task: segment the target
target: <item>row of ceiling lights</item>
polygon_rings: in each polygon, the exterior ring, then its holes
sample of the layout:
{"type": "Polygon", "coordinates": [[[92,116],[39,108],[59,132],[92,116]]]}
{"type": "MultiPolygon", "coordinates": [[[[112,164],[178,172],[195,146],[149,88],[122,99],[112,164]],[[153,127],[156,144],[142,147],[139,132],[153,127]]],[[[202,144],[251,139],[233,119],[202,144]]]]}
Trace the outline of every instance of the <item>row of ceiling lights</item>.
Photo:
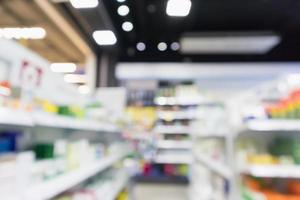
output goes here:
{"type": "MultiPolygon", "coordinates": [[[[158,42],[157,49],[160,51],[166,51],[168,48],[168,44],[164,42],[160,42],[159,44],[158,42]]],[[[180,48],[180,44],[178,42],[174,42],[170,44],[169,48],[174,51],[178,51],[180,48]]],[[[139,51],[145,51],[146,49],[146,44],[142,42],[140,42],[136,44],[136,49],[139,51]]]]}
{"type": "MultiPolygon", "coordinates": [[[[188,15],[190,11],[192,3],[191,0],[168,0],[166,11],[166,12],[169,16],[178,17],[183,17],[188,15]]],[[[117,40],[117,39],[113,31],[109,30],[98,30],[93,33],[93,37],[98,45],[112,45],[116,44],[117,40]]],[[[99,2],[98,0],[84,0],[86,1],[78,0],[70,0],[70,2],[74,8],[93,8],[98,6],[99,2]]],[[[125,5],[120,5],[117,11],[120,16],[127,16],[130,12],[130,11],[129,7],[125,5]]],[[[125,21],[122,25],[122,29],[127,32],[128,32],[132,31],[134,27],[131,21],[125,21]]],[[[158,44],[158,50],[163,51],[167,50],[167,44],[163,42],[162,42],[158,44]]],[[[143,45],[139,45],[139,46],[138,50],[142,51],[146,49],[145,44],[143,45]]],[[[173,44],[173,46],[175,45],[176,46],[170,49],[179,49],[178,45],[173,44]]],[[[126,1],[127,0],[116,0],[120,3],[122,3],[126,1]]]]}

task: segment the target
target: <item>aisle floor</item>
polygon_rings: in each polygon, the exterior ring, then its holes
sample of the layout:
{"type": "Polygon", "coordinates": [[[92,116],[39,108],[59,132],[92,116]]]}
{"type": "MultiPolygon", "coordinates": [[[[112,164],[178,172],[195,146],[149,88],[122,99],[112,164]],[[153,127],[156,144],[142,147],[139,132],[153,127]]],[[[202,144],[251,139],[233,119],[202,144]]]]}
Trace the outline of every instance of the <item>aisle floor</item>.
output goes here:
{"type": "Polygon", "coordinates": [[[188,199],[187,194],[187,186],[176,185],[170,184],[138,184],[133,188],[133,192],[134,200],[186,200],[188,199]]]}

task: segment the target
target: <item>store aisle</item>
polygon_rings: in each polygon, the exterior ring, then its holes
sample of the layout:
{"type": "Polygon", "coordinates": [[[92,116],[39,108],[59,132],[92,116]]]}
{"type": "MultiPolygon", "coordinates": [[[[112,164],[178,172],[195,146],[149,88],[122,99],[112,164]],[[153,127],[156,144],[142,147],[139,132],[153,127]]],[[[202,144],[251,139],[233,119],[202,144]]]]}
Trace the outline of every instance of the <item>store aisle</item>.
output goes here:
{"type": "Polygon", "coordinates": [[[176,185],[170,184],[137,184],[134,188],[133,190],[134,200],[187,200],[187,186],[176,185]]]}

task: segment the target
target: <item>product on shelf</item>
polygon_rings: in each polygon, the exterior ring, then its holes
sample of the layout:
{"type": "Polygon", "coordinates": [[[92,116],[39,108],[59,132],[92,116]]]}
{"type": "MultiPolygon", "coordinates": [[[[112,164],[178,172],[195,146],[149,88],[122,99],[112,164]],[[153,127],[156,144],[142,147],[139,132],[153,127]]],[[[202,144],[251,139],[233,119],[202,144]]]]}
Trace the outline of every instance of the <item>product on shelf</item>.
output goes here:
{"type": "Polygon", "coordinates": [[[117,156],[124,153],[125,146],[119,143],[115,143],[106,147],[101,144],[91,144],[85,140],[81,140],[73,142],[68,142],[63,140],[59,140],[54,143],[36,143],[33,151],[21,153],[5,154],[0,157],[0,177],[7,177],[0,180],[0,191],[4,190],[6,194],[10,195],[17,191],[22,192],[24,188],[41,184],[48,180],[52,180],[61,175],[91,166],[105,158],[111,156],[117,156]]]}
{"type": "Polygon", "coordinates": [[[54,200],[84,200],[82,199],[89,200],[101,199],[110,200],[128,200],[128,193],[125,191],[128,179],[126,172],[127,171],[115,169],[111,169],[104,172],[92,178],[88,183],[81,187],[74,190],[69,191],[63,194],[58,197],[54,200]]]}
{"type": "Polygon", "coordinates": [[[289,93],[289,94],[287,97],[282,99],[276,103],[271,104],[267,106],[266,107],[265,109],[267,114],[269,118],[274,119],[300,119],[300,90],[298,89],[296,89],[289,93]]]}
{"type": "Polygon", "coordinates": [[[244,186],[248,189],[243,192],[244,196],[243,200],[255,200],[253,196],[258,196],[256,195],[251,195],[251,191],[250,193],[249,190],[261,195],[264,199],[269,200],[295,200],[300,199],[300,184],[299,180],[283,180],[261,179],[250,177],[244,177],[244,186]]]}

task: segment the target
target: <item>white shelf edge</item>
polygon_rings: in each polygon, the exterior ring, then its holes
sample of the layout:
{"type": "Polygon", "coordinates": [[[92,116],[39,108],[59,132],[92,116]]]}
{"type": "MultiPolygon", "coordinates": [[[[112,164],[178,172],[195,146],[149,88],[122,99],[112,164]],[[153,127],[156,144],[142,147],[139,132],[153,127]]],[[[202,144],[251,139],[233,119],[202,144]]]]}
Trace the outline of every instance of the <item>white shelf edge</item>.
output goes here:
{"type": "Polygon", "coordinates": [[[34,123],[30,112],[23,111],[19,110],[15,110],[1,107],[0,110],[0,124],[2,125],[19,126],[30,127],[34,126],[34,123]]]}
{"type": "Polygon", "coordinates": [[[295,165],[248,165],[250,166],[242,167],[240,169],[240,173],[242,173],[250,175],[257,177],[274,178],[300,178],[300,164],[299,166],[295,165]]]}
{"type": "Polygon", "coordinates": [[[192,147],[192,142],[190,141],[178,141],[168,140],[170,141],[166,140],[159,140],[157,143],[157,147],[161,149],[191,149],[192,147]]]}
{"type": "Polygon", "coordinates": [[[114,132],[118,132],[120,131],[117,127],[112,124],[106,123],[99,121],[87,119],[76,119],[69,117],[47,114],[49,113],[33,112],[28,112],[16,110],[12,110],[7,108],[0,108],[0,125],[14,126],[18,126],[31,127],[40,126],[56,128],[60,128],[80,130],[99,131],[114,132]]]}
{"type": "Polygon", "coordinates": [[[128,175],[125,179],[125,177],[120,178],[120,181],[119,179],[115,187],[111,189],[113,190],[112,191],[110,195],[106,198],[104,199],[107,200],[115,200],[120,192],[124,189],[126,185],[129,180],[129,179],[128,175]]]}
{"type": "Polygon", "coordinates": [[[191,131],[190,127],[181,126],[180,124],[180,126],[176,125],[172,126],[174,125],[158,125],[160,126],[156,126],[153,130],[153,132],[160,134],[190,134],[191,132],[191,131]]]}
{"type": "Polygon", "coordinates": [[[249,120],[249,121],[245,123],[245,125],[242,129],[242,130],[259,131],[300,131],[300,120],[289,119],[283,120],[285,119],[257,119],[255,120],[249,120]]]}
{"type": "Polygon", "coordinates": [[[222,163],[218,161],[211,160],[211,159],[201,155],[196,155],[196,160],[201,163],[206,167],[212,171],[223,177],[223,178],[230,179],[232,176],[233,175],[229,167],[222,163]]]}
{"type": "Polygon", "coordinates": [[[161,164],[192,164],[193,160],[191,156],[187,155],[188,156],[179,156],[175,154],[173,155],[158,155],[153,159],[154,163],[161,164]]]}
{"type": "Polygon", "coordinates": [[[123,158],[127,153],[122,153],[121,155],[115,156],[110,156],[99,161],[89,166],[85,166],[81,168],[59,176],[55,178],[45,182],[29,188],[24,195],[18,199],[23,200],[47,200],[52,198],[68,190],[100,172],[104,170],[112,165],[116,162],[123,158]]]}

